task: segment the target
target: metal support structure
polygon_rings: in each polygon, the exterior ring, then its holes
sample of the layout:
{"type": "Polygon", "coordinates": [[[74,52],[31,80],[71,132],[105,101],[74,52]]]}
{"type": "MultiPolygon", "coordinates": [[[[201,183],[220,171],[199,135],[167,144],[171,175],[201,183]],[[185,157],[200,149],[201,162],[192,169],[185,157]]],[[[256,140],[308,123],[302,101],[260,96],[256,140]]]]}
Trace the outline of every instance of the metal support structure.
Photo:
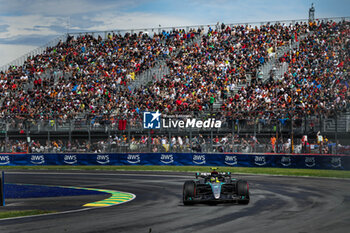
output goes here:
{"type": "Polygon", "coordinates": [[[315,12],[314,4],[312,2],[311,8],[309,8],[309,22],[314,22],[315,18],[314,16],[315,12]]]}
{"type": "Polygon", "coordinates": [[[149,129],[148,132],[148,140],[147,141],[148,151],[151,151],[151,142],[152,144],[151,133],[149,129]]]}
{"type": "Polygon", "coordinates": [[[127,127],[127,137],[128,143],[130,146],[131,142],[131,133],[130,124],[128,124],[127,127]]]}
{"type": "Polygon", "coordinates": [[[169,137],[168,141],[169,145],[169,151],[172,151],[172,145],[171,141],[172,141],[171,135],[171,131],[168,131],[168,136],[169,134],[168,138],[169,137]]]}
{"type": "Polygon", "coordinates": [[[210,141],[211,152],[212,150],[213,152],[213,130],[211,130],[210,141]]]}
{"type": "Polygon", "coordinates": [[[335,137],[336,149],[335,154],[339,153],[338,152],[338,122],[337,117],[338,119],[337,114],[337,113],[336,111],[335,118],[335,137]]]}
{"type": "Polygon", "coordinates": [[[51,136],[50,138],[51,134],[50,136],[50,130],[48,128],[48,142],[50,145],[51,141],[51,136]]]}
{"type": "Polygon", "coordinates": [[[192,128],[190,128],[190,137],[189,137],[191,148],[192,150],[192,128]]]}
{"type": "Polygon", "coordinates": [[[279,145],[278,147],[279,143],[279,138],[278,131],[280,127],[279,126],[280,123],[278,122],[280,121],[276,121],[276,133],[275,137],[276,137],[275,149],[276,153],[279,153],[279,145]]]}
{"type": "Polygon", "coordinates": [[[8,150],[7,145],[9,140],[8,135],[8,126],[6,121],[5,125],[6,123],[5,128],[5,151],[8,152],[8,150]]]}
{"type": "Polygon", "coordinates": [[[91,150],[91,144],[92,146],[91,139],[91,121],[89,121],[88,130],[88,140],[90,147],[90,152],[91,150]]]}
{"type": "Polygon", "coordinates": [[[71,143],[72,139],[72,123],[70,119],[69,124],[69,140],[71,143]]]}
{"type": "Polygon", "coordinates": [[[294,153],[294,115],[292,115],[291,118],[291,153],[294,153]]]}

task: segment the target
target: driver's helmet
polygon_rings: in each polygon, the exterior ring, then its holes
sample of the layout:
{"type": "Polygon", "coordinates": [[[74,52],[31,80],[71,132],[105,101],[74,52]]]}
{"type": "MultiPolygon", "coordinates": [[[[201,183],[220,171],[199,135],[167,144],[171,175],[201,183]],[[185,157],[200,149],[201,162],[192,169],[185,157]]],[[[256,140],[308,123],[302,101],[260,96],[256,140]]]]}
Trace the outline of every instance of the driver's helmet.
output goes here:
{"type": "Polygon", "coordinates": [[[211,175],[215,177],[218,176],[218,172],[214,170],[214,171],[211,172],[211,175]]]}
{"type": "Polygon", "coordinates": [[[211,182],[215,182],[216,180],[216,178],[215,177],[211,177],[210,180],[211,182]]]}

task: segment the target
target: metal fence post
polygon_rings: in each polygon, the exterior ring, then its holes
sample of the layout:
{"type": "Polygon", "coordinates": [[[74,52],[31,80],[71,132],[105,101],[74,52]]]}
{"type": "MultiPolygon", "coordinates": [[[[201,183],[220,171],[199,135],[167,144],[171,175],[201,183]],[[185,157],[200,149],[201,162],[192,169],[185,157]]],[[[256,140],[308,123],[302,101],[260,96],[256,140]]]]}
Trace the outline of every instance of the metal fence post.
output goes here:
{"type": "Polygon", "coordinates": [[[131,125],[129,121],[127,124],[127,138],[129,147],[128,147],[130,150],[131,140],[131,125]]]}
{"type": "Polygon", "coordinates": [[[171,133],[170,129],[168,133],[169,141],[168,139],[169,146],[169,148],[168,152],[172,152],[172,147],[173,147],[171,142],[172,140],[171,133]]]}
{"type": "Polygon", "coordinates": [[[69,121],[69,140],[71,143],[72,139],[72,123],[70,119],[69,121]]]}
{"type": "Polygon", "coordinates": [[[210,142],[211,151],[209,152],[213,152],[213,148],[214,150],[213,145],[213,131],[211,128],[210,142]]]}
{"type": "Polygon", "coordinates": [[[8,137],[8,124],[6,119],[5,124],[5,152],[9,152],[8,151],[7,145],[9,140],[8,137]]]}
{"type": "Polygon", "coordinates": [[[151,152],[151,142],[152,142],[150,130],[148,130],[148,138],[147,142],[148,152],[151,152]]]}
{"type": "Polygon", "coordinates": [[[338,124],[337,117],[337,113],[336,111],[335,118],[335,135],[336,149],[335,154],[339,153],[338,152],[338,124]]]}
{"type": "Polygon", "coordinates": [[[89,153],[91,150],[91,144],[92,146],[91,139],[91,120],[88,120],[88,141],[90,146],[89,153]]]}

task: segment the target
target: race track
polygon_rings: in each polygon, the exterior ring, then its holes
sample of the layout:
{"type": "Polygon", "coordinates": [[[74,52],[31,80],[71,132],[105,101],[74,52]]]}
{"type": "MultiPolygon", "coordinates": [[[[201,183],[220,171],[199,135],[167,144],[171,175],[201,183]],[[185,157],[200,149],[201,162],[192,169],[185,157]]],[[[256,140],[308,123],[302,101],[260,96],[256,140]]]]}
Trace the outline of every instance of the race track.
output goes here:
{"type": "Polygon", "coordinates": [[[5,220],[0,220],[0,232],[4,233],[11,232],[51,232],[114,232],[160,233],[169,232],[219,232],[296,232],[300,233],[309,232],[350,232],[350,180],[331,179],[244,175],[238,177],[246,180],[250,183],[251,201],[249,205],[243,205],[229,204],[184,206],[181,201],[182,195],[182,186],[185,180],[193,178],[192,174],[182,173],[148,172],[116,172],[40,171],[9,171],[6,175],[6,182],[11,183],[71,186],[116,190],[133,193],[137,196],[133,201],[119,205],[103,208],[96,208],[84,210],[83,204],[109,197],[107,195],[53,198],[23,200],[8,200],[6,208],[13,209],[38,208],[65,211],[67,213],[5,220]]]}

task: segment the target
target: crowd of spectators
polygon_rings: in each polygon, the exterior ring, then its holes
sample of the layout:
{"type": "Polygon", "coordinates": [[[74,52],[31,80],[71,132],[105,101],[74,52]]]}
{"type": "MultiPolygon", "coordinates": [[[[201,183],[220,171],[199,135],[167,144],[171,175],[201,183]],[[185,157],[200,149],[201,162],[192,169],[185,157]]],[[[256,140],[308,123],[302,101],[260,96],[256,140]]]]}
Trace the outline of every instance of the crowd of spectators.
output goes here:
{"type": "Polygon", "coordinates": [[[243,26],[225,26],[210,28],[206,31],[199,29],[188,32],[177,30],[151,35],[145,33],[120,35],[116,34],[109,34],[106,39],[85,35],[77,37],[69,37],[54,47],[48,48],[43,54],[28,58],[22,66],[12,67],[5,72],[0,72],[0,118],[13,117],[28,119],[74,119],[80,116],[92,118],[92,123],[98,121],[114,121],[124,119],[131,121],[139,121],[142,111],[157,110],[164,113],[185,112],[191,111],[200,112],[213,110],[213,103],[222,100],[221,116],[241,119],[258,116],[262,118],[287,118],[292,114],[297,115],[321,113],[328,114],[335,110],[346,109],[349,105],[348,69],[349,65],[349,22],[331,22],[301,23],[287,25],[278,23],[263,25],[259,27],[243,26]],[[280,60],[289,64],[289,69],[280,80],[271,78],[266,84],[255,77],[259,67],[265,64],[278,48],[299,39],[301,40],[299,48],[285,54],[280,60]],[[158,60],[165,60],[170,73],[148,86],[142,86],[133,90],[128,89],[128,84],[137,78],[138,74],[154,66],[158,60]],[[40,79],[42,73],[61,70],[71,78],[64,75],[55,80],[40,79]],[[235,93],[235,87],[242,82],[248,85],[235,93]],[[300,39],[302,35],[310,34],[304,39],[300,39]],[[33,84],[29,89],[27,83],[33,84]],[[190,40],[194,43],[184,43],[190,40]]]}
{"type": "Polygon", "coordinates": [[[273,113],[280,118],[284,118],[283,114],[288,113],[292,113],[299,116],[321,114],[326,117],[334,114],[334,111],[341,111],[349,108],[349,64],[350,30],[349,23],[322,22],[321,24],[315,25],[310,33],[305,39],[301,40],[299,48],[284,54],[279,60],[280,64],[285,62],[289,64],[289,69],[281,78],[275,79],[271,77],[266,83],[254,82],[238,91],[235,95],[227,99],[223,105],[223,110],[231,112],[241,111],[258,113],[262,115],[273,113]]]}
{"type": "Polygon", "coordinates": [[[5,72],[0,72],[0,84],[2,105],[0,111],[0,118],[9,115],[22,115],[27,118],[48,117],[56,115],[64,119],[76,117],[80,113],[87,113],[102,115],[120,106],[124,107],[123,99],[130,95],[125,87],[134,80],[137,75],[154,66],[156,62],[167,57],[187,40],[193,39],[194,32],[185,33],[182,29],[171,34],[167,33],[155,34],[152,38],[147,34],[141,33],[132,35],[128,33],[123,36],[115,34],[109,34],[107,39],[103,40],[99,35],[96,39],[90,35],[83,35],[76,38],[69,36],[65,42],[61,41],[57,46],[48,48],[44,53],[27,59],[23,66],[11,67],[5,72]],[[70,76],[62,75],[58,80],[42,79],[40,75],[46,72],[52,72],[58,70],[70,76]],[[31,88],[27,88],[27,83],[33,84],[31,88]]]}
{"type": "Polygon", "coordinates": [[[147,88],[136,90],[131,98],[126,100],[128,106],[130,110],[158,110],[165,113],[197,111],[209,111],[213,109],[213,105],[219,98],[223,98],[240,83],[246,83],[248,76],[255,76],[257,68],[265,63],[269,58],[268,49],[275,49],[288,43],[291,38],[297,34],[301,34],[306,32],[307,28],[306,24],[300,24],[287,26],[279,24],[273,25],[268,24],[260,27],[238,26],[225,26],[220,30],[215,30],[210,28],[206,34],[202,35],[200,43],[195,43],[191,46],[185,46],[181,48],[179,52],[168,60],[167,65],[170,69],[170,74],[157,81],[147,88]]]}
{"type": "MultiPolygon", "coordinates": [[[[282,137],[276,138],[275,135],[265,137],[246,134],[242,136],[235,134],[229,134],[217,136],[203,135],[199,134],[192,137],[179,135],[170,137],[163,135],[155,135],[150,137],[146,135],[128,138],[126,135],[112,136],[106,139],[94,140],[79,139],[69,140],[63,139],[41,140],[33,139],[29,142],[22,140],[11,140],[0,142],[0,152],[15,153],[54,153],[63,152],[86,153],[129,152],[207,152],[227,152],[250,153],[254,152],[261,153],[292,153],[292,142],[290,138],[286,137],[282,137]]],[[[313,140],[295,139],[293,143],[293,153],[316,153],[327,154],[335,152],[335,143],[323,136],[321,140],[317,139],[313,140]]],[[[350,145],[344,145],[338,144],[338,150],[344,153],[349,153],[350,145]]]]}

